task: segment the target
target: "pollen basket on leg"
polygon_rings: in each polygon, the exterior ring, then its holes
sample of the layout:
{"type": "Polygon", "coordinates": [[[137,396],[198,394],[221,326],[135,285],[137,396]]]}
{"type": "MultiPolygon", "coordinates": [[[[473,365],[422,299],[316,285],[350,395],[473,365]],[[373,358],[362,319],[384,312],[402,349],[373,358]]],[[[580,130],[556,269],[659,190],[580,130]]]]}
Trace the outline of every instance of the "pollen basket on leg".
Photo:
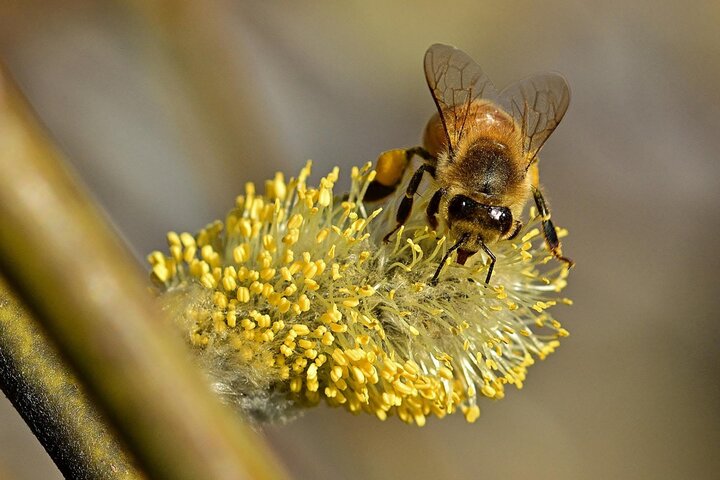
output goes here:
{"type": "Polygon", "coordinates": [[[334,191],[340,174],[337,168],[314,184],[309,184],[310,163],[288,182],[280,173],[266,183],[264,194],[249,183],[223,222],[213,222],[195,234],[168,233],[168,251],[150,253],[151,276],[162,302],[220,394],[255,420],[283,420],[305,407],[324,402],[356,413],[367,412],[382,420],[394,415],[406,422],[423,425],[429,417],[461,412],[469,422],[478,419],[480,397],[503,398],[507,384],[522,388],[529,365],[553,352],[567,332],[548,312],[557,304],[570,302],[558,296],[565,284],[567,271],[556,263],[547,263],[542,236],[536,234],[540,219],[529,221],[514,241],[497,243],[494,250],[497,259],[491,287],[483,284],[488,260],[478,253],[463,266],[450,261],[436,286],[429,283],[451,241],[427,227],[424,211],[433,192],[421,190],[406,224],[387,245],[381,241],[388,225],[393,225],[397,204],[404,191],[402,183],[385,208],[368,211],[361,200],[375,174],[369,165],[352,169],[350,193],[334,191]]]}

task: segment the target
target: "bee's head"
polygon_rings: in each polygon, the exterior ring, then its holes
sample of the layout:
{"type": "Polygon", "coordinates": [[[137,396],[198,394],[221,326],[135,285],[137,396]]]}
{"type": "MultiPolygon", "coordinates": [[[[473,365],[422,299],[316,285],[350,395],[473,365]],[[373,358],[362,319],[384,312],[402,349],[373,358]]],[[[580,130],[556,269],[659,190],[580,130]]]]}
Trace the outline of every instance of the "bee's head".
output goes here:
{"type": "Polygon", "coordinates": [[[477,235],[484,243],[492,243],[502,238],[507,237],[514,225],[512,213],[508,207],[483,204],[465,195],[459,194],[450,198],[447,208],[449,227],[457,233],[467,233],[477,235]]]}

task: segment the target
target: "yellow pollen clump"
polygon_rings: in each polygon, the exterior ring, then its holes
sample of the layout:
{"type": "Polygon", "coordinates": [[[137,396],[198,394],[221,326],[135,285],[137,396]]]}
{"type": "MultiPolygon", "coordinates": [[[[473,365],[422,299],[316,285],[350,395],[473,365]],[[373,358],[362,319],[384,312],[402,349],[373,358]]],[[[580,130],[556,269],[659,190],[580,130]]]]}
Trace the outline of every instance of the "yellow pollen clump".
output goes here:
{"type": "Polygon", "coordinates": [[[460,266],[452,255],[443,269],[437,286],[430,281],[453,239],[442,225],[437,232],[429,230],[423,214],[430,195],[418,196],[410,218],[387,245],[381,239],[394,225],[398,205],[409,179],[408,175],[386,206],[372,208],[361,200],[375,173],[367,166],[352,169],[350,192],[342,197],[333,192],[339,169],[320,179],[318,188],[308,186],[310,163],[296,177],[286,182],[282,173],[265,183],[264,195],[249,183],[223,222],[214,222],[195,234],[170,232],[167,236],[168,254],[153,252],[148,256],[152,278],[164,303],[212,378],[214,387],[254,419],[283,418],[294,409],[323,402],[355,412],[366,412],[382,420],[393,415],[422,427],[429,419],[460,411],[469,423],[480,417],[479,398],[503,399],[506,385],[522,388],[529,366],[553,352],[568,333],[548,312],[557,305],[569,305],[572,301],[554,295],[565,286],[567,274],[563,263],[549,260],[535,214],[521,232],[518,243],[507,241],[491,245],[497,261],[490,285],[484,285],[488,258],[479,253],[460,266]]]}

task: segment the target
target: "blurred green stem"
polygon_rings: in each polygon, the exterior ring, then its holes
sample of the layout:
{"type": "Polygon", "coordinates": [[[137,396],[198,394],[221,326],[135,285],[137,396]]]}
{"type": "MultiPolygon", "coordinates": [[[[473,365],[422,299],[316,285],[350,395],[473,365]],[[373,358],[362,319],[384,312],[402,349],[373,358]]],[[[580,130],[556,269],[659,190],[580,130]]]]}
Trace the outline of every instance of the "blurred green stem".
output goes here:
{"type": "Polygon", "coordinates": [[[113,426],[140,466],[151,478],[184,479],[260,479],[283,478],[282,471],[262,440],[238,420],[237,416],[212,396],[205,379],[191,362],[179,339],[168,331],[167,323],[149,295],[144,274],[109,227],[85,192],[64,167],[60,155],[38,125],[21,94],[3,68],[0,81],[0,267],[13,289],[34,314],[113,426]]]}
{"type": "Polygon", "coordinates": [[[141,479],[146,477],[137,471],[100,417],[94,406],[88,402],[82,387],[62,363],[55,349],[48,341],[27,310],[9,289],[4,279],[0,277],[0,386],[66,478],[91,480],[96,478],[124,480],[141,479]]]}

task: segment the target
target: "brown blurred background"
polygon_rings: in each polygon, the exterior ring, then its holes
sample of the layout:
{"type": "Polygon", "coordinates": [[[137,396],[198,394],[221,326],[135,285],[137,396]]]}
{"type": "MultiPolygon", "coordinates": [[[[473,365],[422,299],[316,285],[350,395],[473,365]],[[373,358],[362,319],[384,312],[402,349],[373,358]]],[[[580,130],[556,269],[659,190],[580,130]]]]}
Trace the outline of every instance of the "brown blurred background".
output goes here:
{"type": "MultiPolygon", "coordinates": [[[[556,222],[571,229],[564,251],[577,262],[567,293],[576,303],[555,313],[572,333],[555,355],[532,368],[523,391],[509,391],[505,401],[481,403],[482,417],[471,426],[462,417],[432,420],[423,429],[320,407],[290,425],[266,428],[271,442],[296,478],[386,479],[463,478],[511,479],[718,478],[720,467],[720,308],[718,244],[720,188],[720,3],[668,1],[569,2],[561,0],[496,2],[246,2],[188,0],[168,1],[5,1],[0,2],[0,53],[63,150],[140,259],[150,250],[163,247],[166,230],[194,230],[223,215],[246,180],[261,181],[278,169],[293,175],[308,157],[315,161],[316,173],[373,160],[382,149],[414,145],[433,107],[422,76],[421,58],[428,45],[435,42],[452,43],[473,55],[499,87],[536,71],[556,70],[568,77],[573,96],[567,116],[544,149],[541,170],[556,222]]],[[[0,404],[0,464],[18,479],[59,479],[56,469],[4,398],[0,404]]]]}

